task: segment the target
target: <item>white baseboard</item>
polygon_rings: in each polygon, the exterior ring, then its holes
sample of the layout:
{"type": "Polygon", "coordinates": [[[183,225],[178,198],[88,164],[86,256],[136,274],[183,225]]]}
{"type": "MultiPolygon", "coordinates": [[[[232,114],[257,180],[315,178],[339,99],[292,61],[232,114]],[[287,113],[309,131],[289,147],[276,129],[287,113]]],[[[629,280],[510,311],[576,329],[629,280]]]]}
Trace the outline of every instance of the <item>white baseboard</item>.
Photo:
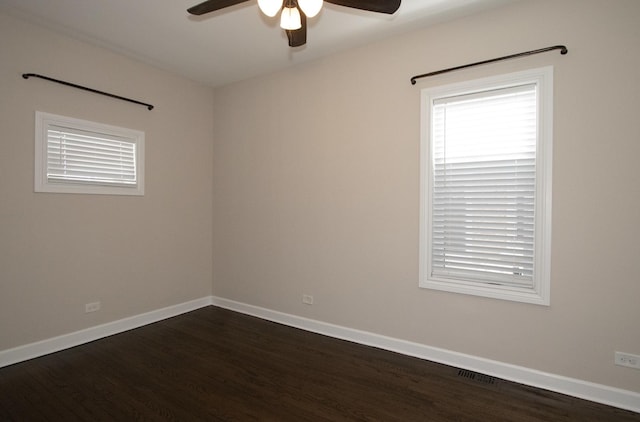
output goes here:
{"type": "Polygon", "coordinates": [[[146,325],[204,307],[212,305],[212,296],[202,298],[137,315],[86,329],[6,350],[0,352],[0,367],[6,366],[86,343],[146,325]]]}
{"type": "Polygon", "coordinates": [[[481,373],[499,378],[580,398],[640,413],[640,393],[611,387],[604,385],[544,372],[524,367],[509,364],[429,346],[309,319],[218,297],[212,297],[212,305],[257,317],[267,320],[325,335],[407,355],[481,373]]]}
{"type": "Polygon", "coordinates": [[[629,391],[500,362],[433,347],[301,317],[222,298],[210,296],[138,315],[45,340],[6,350],[0,352],[0,367],[6,366],[93,341],[211,305],[258,317],[267,320],[325,335],[452,366],[477,372],[512,381],[608,405],[640,413],[640,393],[629,391]]]}

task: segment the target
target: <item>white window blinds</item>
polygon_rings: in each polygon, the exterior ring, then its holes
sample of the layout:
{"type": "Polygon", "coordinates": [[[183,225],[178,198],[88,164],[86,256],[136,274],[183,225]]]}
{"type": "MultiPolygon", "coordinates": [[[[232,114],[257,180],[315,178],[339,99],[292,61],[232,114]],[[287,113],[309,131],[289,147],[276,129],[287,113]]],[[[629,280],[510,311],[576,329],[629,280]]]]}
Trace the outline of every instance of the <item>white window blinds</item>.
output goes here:
{"type": "Polygon", "coordinates": [[[536,83],[437,99],[432,103],[431,184],[431,277],[442,277],[524,287],[533,286],[534,254],[534,218],[536,185],[537,91],[536,83]]]}
{"type": "Polygon", "coordinates": [[[131,129],[37,111],[35,115],[35,169],[34,192],[86,194],[127,195],[144,196],[144,132],[131,129]]]}
{"type": "Polygon", "coordinates": [[[49,125],[47,129],[47,162],[46,173],[48,182],[88,183],[92,184],[124,186],[133,186],[137,185],[136,162],[136,146],[135,142],[121,137],[54,125],[49,125]]]}

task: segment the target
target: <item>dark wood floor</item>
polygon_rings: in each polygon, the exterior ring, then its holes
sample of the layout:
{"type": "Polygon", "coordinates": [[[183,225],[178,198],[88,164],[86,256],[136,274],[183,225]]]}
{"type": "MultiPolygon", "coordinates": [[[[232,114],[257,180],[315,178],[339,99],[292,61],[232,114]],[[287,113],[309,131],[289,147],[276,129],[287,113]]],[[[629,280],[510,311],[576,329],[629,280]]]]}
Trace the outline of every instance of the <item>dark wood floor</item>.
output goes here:
{"type": "Polygon", "coordinates": [[[413,358],[303,331],[214,307],[209,307],[77,347],[0,369],[0,421],[132,421],[136,420],[165,421],[458,421],[640,421],[640,414],[626,411],[413,358]]]}

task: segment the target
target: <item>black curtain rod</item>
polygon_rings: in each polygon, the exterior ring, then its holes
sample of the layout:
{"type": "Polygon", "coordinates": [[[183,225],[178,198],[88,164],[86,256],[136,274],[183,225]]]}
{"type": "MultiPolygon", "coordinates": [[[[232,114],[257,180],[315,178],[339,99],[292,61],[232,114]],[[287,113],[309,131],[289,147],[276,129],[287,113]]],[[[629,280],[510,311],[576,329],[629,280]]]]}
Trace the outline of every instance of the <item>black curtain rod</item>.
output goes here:
{"type": "Polygon", "coordinates": [[[68,86],[99,94],[114,98],[133,103],[145,106],[151,111],[154,107],[154,106],[146,103],[131,99],[120,96],[97,90],[79,85],[68,82],[55,79],[45,76],[37,74],[31,73],[26,73],[21,76],[25,79],[27,79],[30,77],[36,77],[68,86]]]}
{"type": "Polygon", "coordinates": [[[563,45],[557,45],[550,47],[514,54],[498,58],[483,61],[464,65],[446,69],[415,76],[411,77],[411,84],[415,85],[417,79],[433,76],[449,72],[466,68],[485,64],[504,60],[522,57],[545,52],[553,50],[560,49],[560,53],[564,55],[568,53],[567,47],[563,45]]]}

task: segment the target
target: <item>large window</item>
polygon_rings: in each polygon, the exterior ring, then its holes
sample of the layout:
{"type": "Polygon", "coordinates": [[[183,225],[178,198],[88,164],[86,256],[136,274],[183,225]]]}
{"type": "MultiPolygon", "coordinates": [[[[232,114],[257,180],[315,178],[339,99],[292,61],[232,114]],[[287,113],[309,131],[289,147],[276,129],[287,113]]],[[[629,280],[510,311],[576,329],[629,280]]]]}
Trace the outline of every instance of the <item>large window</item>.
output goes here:
{"type": "Polygon", "coordinates": [[[35,192],[42,192],[132,195],[144,195],[144,133],[133,130],[40,112],[36,112],[35,157],[35,192]]]}
{"type": "Polygon", "coordinates": [[[422,119],[420,277],[421,287],[545,305],[549,304],[551,199],[552,110],[552,67],[534,70],[424,90],[422,94],[422,119]]]}

